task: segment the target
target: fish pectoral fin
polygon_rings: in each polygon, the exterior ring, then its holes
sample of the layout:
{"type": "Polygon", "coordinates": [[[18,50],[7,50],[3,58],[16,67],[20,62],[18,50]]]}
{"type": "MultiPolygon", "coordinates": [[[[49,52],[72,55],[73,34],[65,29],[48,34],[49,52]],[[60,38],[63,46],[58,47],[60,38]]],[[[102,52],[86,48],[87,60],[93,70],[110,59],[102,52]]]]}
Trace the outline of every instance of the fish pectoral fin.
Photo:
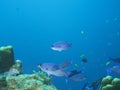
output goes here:
{"type": "Polygon", "coordinates": [[[63,50],[58,50],[60,52],[63,50]]]}

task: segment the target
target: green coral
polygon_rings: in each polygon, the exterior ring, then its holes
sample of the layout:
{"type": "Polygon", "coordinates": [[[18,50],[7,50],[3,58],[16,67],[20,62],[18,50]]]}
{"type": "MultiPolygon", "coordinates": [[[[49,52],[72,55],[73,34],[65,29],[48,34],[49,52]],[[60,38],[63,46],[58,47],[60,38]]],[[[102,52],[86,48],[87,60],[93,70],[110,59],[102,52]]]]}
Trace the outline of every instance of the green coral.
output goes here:
{"type": "Polygon", "coordinates": [[[45,72],[39,71],[37,75],[42,78],[39,79],[45,84],[51,84],[52,83],[52,79],[49,75],[48,77],[45,72]]]}
{"type": "Polygon", "coordinates": [[[120,78],[114,78],[110,76],[105,76],[107,77],[104,77],[101,83],[101,85],[100,90],[120,90],[120,78]]]}
{"type": "Polygon", "coordinates": [[[58,90],[55,88],[56,87],[51,84],[48,85],[49,81],[48,77],[42,72],[37,72],[33,74],[27,74],[16,76],[10,76],[6,77],[7,86],[9,89],[16,90],[58,90]]]}
{"type": "Polygon", "coordinates": [[[2,77],[1,75],[0,80],[0,90],[7,90],[7,89],[3,87],[7,87],[6,77],[2,77]]]}

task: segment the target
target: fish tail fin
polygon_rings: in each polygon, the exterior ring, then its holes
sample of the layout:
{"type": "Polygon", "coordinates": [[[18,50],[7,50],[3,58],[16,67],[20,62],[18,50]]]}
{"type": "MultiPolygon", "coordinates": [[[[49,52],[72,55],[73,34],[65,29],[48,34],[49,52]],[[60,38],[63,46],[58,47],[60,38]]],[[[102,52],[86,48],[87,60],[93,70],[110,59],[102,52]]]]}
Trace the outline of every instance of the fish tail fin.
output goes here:
{"type": "Polygon", "coordinates": [[[65,72],[65,81],[67,85],[69,81],[68,79],[69,79],[68,75],[69,77],[69,72],[65,72]]]}
{"type": "Polygon", "coordinates": [[[71,73],[69,72],[65,72],[65,76],[67,79],[69,75],[71,73]]]}

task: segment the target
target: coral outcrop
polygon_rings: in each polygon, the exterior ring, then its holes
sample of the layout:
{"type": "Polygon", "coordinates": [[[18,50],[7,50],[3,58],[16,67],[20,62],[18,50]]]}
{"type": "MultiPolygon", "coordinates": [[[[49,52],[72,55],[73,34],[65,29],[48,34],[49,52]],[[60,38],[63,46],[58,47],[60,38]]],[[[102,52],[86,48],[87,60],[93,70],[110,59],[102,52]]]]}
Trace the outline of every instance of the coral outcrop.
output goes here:
{"type": "Polygon", "coordinates": [[[120,90],[120,78],[114,78],[110,76],[105,76],[107,77],[104,77],[101,83],[100,90],[120,90]]]}
{"type": "Polygon", "coordinates": [[[47,74],[41,71],[37,72],[35,72],[32,74],[23,74],[22,71],[22,64],[21,60],[14,60],[14,54],[12,46],[7,46],[5,47],[0,47],[0,90],[57,90],[55,86],[52,83],[52,79],[46,75],[47,74]]]}
{"type": "Polygon", "coordinates": [[[19,74],[22,74],[22,64],[21,60],[15,60],[15,64],[11,67],[13,68],[17,70],[18,70],[19,74]]]}
{"type": "Polygon", "coordinates": [[[17,76],[13,76],[1,77],[0,80],[0,90],[57,90],[55,86],[53,84],[52,86],[51,78],[46,75],[45,73],[41,72],[37,72],[33,74],[22,74],[17,76]]]}
{"type": "Polygon", "coordinates": [[[0,90],[7,90],[7,86],[6,77],[1,77],[0,75],[0,90]]]}
{"type": "Polygon", "coordinates": [[[9,69],[14,63],[14,54],[12,46],[3,46],[5,47],[0,47],[0,73],[3,73],[9,70],[9,69]]]}

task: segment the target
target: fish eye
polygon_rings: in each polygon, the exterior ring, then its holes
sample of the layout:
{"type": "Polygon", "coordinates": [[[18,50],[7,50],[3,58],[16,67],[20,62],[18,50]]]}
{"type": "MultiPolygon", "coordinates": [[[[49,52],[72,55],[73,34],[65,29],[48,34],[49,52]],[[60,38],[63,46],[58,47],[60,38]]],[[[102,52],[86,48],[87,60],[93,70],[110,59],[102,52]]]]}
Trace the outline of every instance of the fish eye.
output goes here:
{"type": "Polygon", "coordinates": [[[51,45],[51,47],[54,47],[54,45],[51,45]]]}

